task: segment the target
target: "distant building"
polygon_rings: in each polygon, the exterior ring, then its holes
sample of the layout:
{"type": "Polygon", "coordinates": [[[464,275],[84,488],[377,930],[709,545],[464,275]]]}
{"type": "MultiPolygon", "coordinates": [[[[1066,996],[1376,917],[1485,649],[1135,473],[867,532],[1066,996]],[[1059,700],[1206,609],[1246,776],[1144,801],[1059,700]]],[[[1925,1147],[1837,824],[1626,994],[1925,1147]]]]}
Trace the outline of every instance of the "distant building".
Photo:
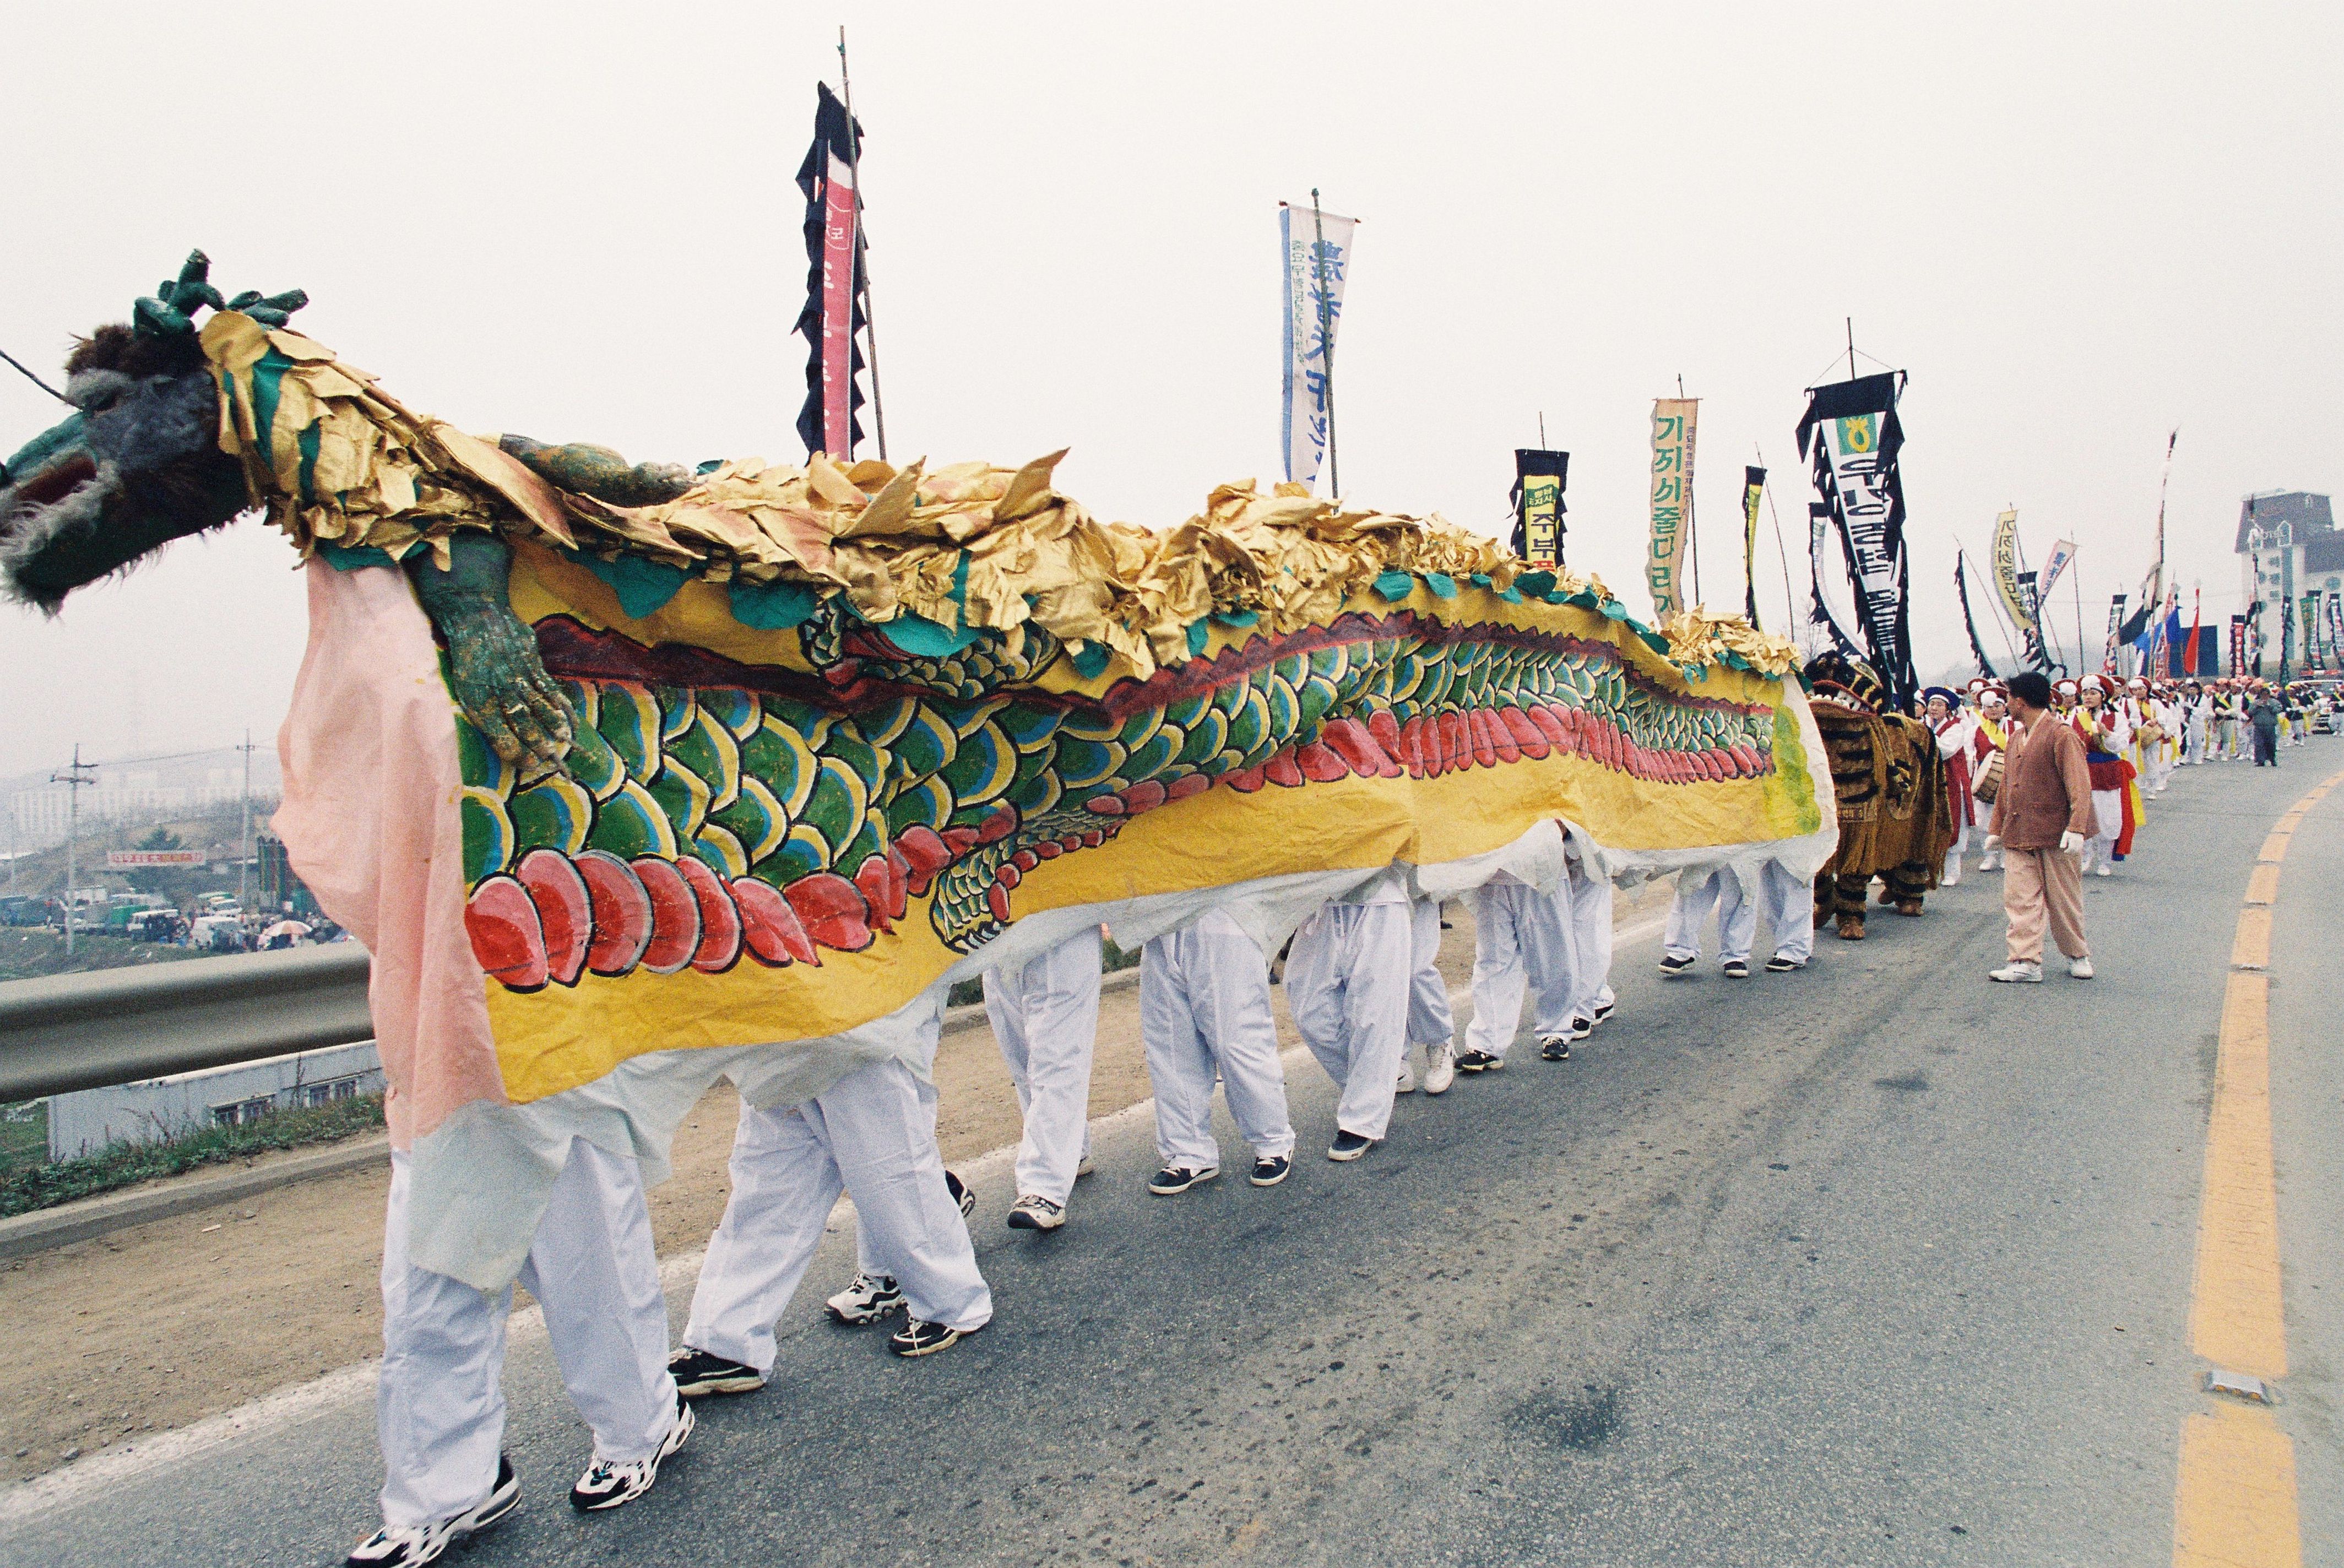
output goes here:
{"type": "Polygon", "coordinates": [[[383,1090],[384,1081],[374,1043],[365,1042],[201,1071],[54,1096],[49,1099],[49,1153],[56,1160],[102,1150],[110,1144],[168,1140],[213,1126],[244,1124],[276,1111],[318,1107],[383,1090]]]}
{"type": "Polygon", "coordinates": [[[2329,496],[2312,492],[2273,491],[2248,495],[2242,503],[2235,549],[2240,560],[2242,602],[2260,602],[2265,673],[2275,675],[2284,632],[2290,664],[2298,670],[2306,666],[2298,607],[2303,594],[2318,592],[2324,602],[2330,594],[2344,594],[2344,534],[2337,531],[2329,496]]]}

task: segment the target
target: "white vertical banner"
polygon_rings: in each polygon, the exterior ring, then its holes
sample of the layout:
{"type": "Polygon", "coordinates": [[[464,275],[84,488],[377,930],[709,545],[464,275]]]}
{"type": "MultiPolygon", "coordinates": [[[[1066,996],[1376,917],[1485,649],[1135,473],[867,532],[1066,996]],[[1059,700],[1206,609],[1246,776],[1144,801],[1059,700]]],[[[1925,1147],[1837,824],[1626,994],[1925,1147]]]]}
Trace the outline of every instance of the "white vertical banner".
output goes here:
{"type": "Polygon", "coordinates": [[[1688,605],[1683,579],[1690,524],[1698,400],[1658,399],[1653,403],[1650,504],[1651,535],[1647,576],[1652,598],[1655,626],[1688,605]]]}
{"type": "Polygon", "coordinates": [[[2046,603],[2057,580],[2075,558],[2076,547],[2073,541],[2062,540],[2056,542],[2039,574],[2039,599],[2046,603]]]}
{"type": "Polygon", "coordinates": [[[1331,359],[1356,219],[1329,212],[1280,203],[1279,217],[1284,284],[1282,436],[1287,480],[1313,485],[1332,441],[1331,359]]]}

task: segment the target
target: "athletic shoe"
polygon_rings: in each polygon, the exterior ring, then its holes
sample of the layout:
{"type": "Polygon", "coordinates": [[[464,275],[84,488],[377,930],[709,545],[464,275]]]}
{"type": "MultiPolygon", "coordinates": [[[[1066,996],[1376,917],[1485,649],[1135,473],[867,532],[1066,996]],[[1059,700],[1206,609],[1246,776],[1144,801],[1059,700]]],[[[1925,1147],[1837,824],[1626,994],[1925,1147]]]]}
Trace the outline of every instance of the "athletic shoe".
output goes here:
{"type": "Polygon", "coordinates": [[[948,1169],[945,1174],[948,1193],[953,1199],[965,1220],[972,1216],[976,1201],[975,1193],[955,1173],[948,1169]]]}
{"type": "Polygon", "coordinates": [[[1695,960],[1691,956],[1681,957],[1671,956],[1665,956],[1659,961],[1658,969],[1664,976],[1674,977],[1682,975],[1692,967],[1695,960]]]}
{"type": "Polygon", "coordinates": [[[1050,1231],[1065,1224],[1065,1207],[1034,1193],[1020,1196],[1006,1218],[1007,1228],[1050,1231]]]}
{"type": "Polygon", "coordinates": [[[488,1498],[465,1512],[421,1526],[384,1527],[358,1545],[345,1559],[351,1568],[416,1568],[437,1560],[450,1547],[494,1526],[517,1508],[520,1499],[517,1475],[508,1454],[500,1454],[497,1479],[488,1498]]]}
{"type": "Polygon", "coordinates": [[[1273,1187],[1286,1179],[1291,1169],[1291,1158],[1286,1155],[1257,1158],[1249,1174],[1249,1182],[1258,1187],[1273,1187]]]}
{"type": "Polygon", "coordinates": [[[2088,980],[2095,977],[2096,970],[2090,957],[2088,956],[2072,960],[2067,970],[2071,977],[2088,980]]]}
{"type": "Polygon", "coordinates": [[[1615,1010],[1616,1003],[1598,1003],[1595,1008],[1592,1020],[1595,1024],[1599,1025],[1605,1021],[1615,1010]]]}
{"type": "Polygon", "coordinates": [[[1475,1074],[1503,1069],[1503,1057],[1478,1049],[1470,1049],[1458,1056],[1455,1061],[1456,1071],[1469,1074],[1475,1074]]]}
{"type": "MultiPolygon", "coordinates": [[[[1086,1150],[1079,1160],[1076,1172],[1076,1176],[1077,1179],[1092,1175],[1096,1168],[1092,1155],[1086,1150]]],[[[973,1208],[973,1199],[970,1205],[973,1208]]]]}
{"type": "Polygon", "coordinates": [[[1446,1091],[1453,1083],[1456,1068],[1456,1055],[1453,1043],[1445,1041],[1427,1048],[1425,1070],[1422,1080],[1423,1090],[1430,1096],[1437,1096],[1446,1091]]]}
{"type": "Polygon", "coordinates": [[[2040,963],[2012,961],[2002,967],[1990,972],[1989,980],[2006,983],[2027,983],[2039,984],[2043,978],[2040,963]]]}
{"type": "Polygon", "coordinates": [[[662,1462],[682,1448],[694,1428],[695,1419],[690,1406],[679,1395],[676,1418],[666,1439],[652,1456],[639,1461],[617,1462],[597,1459],[571,1490],[571,1504],[581,1512],[612,1510],[638,1499],[652,1490],[662,1462]]]}
{"type": "Polygon", "coordinates": [[[1749,977],[1751,973],[1750,966],[1745,959],[1732,959],[1725,962],[1723,966],[1723,973],[1726,978],[1741,979],[1749,977]]]}
{"type": "Polygon", "coordinates": [[[1958,885],[1961,878],[1961,872],[1957,868],[1944,876],[1941,883],[1942,886],[1950,887],[1958,885]]]}
{"type": "Polygon", "coordinates": [[[2112,867],[2108,863],[2103,862],[2096,865],[2095,874],[2101,877],[2107,877],[2112,875],[2112,867]]]}
{"type": "Polygon", "coordinates": [[[1574,1016],[1570,1021],[1567,1033],[1567,1038],[1574,1043],[1591,1038],[1595,1027],[1593,1021],[1582,1016],[1574,1016]]]}
{"type": "Polygon", "coordinates": [[[828,1299],[824,1308],[835,1321],[849,1326],[866,1326],[905,1308],[905,1297],[894,1276],[858,1272],[846,1289],[828,1299]]]}
{"type": "Polygon", "coordinates": [[[1171,1196],[1179,1194],[1214,1179],[1219,1174],[1217,1165],[1197,1168],[1173,1167],[1160,1170],[1146,1184],[1148,1192],[1160,1196],[1171,1196]]]}
{"type": "Polygon", "coordinates": [[[1570,1041],[1563,1036],[1541,1037],[1540,1043],[1541,1058],[1548,1061],[1561,1062],[1570,1060],[1570,1041]]]}
{"type": "MultiPolygon", "coordinates": [[[[679,1349],[669,1357],[668,1369],[680,1395],[689,1399],[715,1394],[735,1394],[753,1391],[764,1386],[766,1377],[751,1366],[687,1346],[679,1349]]],[[[839,1317],[836,1305],[838,1298],[833,1298],[832,1314],[839,1317]]],[[[856,1285],[862,1284],[864,1277],[857,1275],[856,1285]]]]}
{"type": "Polygon", "coordinates": [[[898,1356],[914,1359],[942,1351],[977,1331],[982,1325],[965,1330],[955,1330],[941,1323],[914,1320],[890,1336],[888,1341],[889,1349],[898,1356]]]}
{"type": "Polygon", "coordinates": [[[1371,1148],[1376,1140],[1347,1130],[1339,1130],[1328,1152],[1328,1158],[1332,1161],[1346,1162],[1357,1160],[1371,1148]]]}
{"type": "Polygon", "coordinates": [[[1767,972],[1779,974],[1797,971],[1805,967],[1805,962],[1777,954],[1769,959],[1764,967],[1767,972]]]}
{"type": "Polygon", "coordinates": [[[1411,1067],[1404,1062],[1400,1068],[1395,1086],[1395,1094],[1407,1094],[1415,1092],[1418,1086],[1416,1077],[1411,1067]]]}

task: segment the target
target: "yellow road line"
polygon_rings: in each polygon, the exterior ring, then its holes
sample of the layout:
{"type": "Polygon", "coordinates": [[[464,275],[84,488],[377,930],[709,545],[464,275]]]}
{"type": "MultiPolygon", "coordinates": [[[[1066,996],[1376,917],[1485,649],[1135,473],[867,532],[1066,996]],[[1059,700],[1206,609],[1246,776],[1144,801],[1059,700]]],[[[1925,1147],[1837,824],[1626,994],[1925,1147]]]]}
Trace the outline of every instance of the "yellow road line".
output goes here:
{"type": "MultiPolygon", "coordinates": [[[[2208,1128],[2190,1320],[2191,1350],[2218,1368],[2270,1380],[2285,1375],[2287,1358],[2269,1092],[2268,968],[2274,905],[2288,847],[2306,812],[2344,779],[2341,772],[2313,789],[2278,820],[2260,848],[2238,920],[2221,1020],[2215,1087],[2208,1128]]],[[[2292,1442],[2266,1410],[2218,1401],[2210,1411],[2187,1416],[2182,1431],[2176,1501],[2174,1562],[2177,1568],[2300,1568],[2301,1553],[2292,1442]]]]}
{"type": "Polygon", "coordinates": [[[2176,1497],[2175,1568],[2238,1568],[2242,1565],[2300,1568],[2301,1555],[2292,1445],[2268,1412],[2241,1406],[2218,1406],[2210,1412],[2187,1416],[2182,1432],[2180,1477],[2176,1497]]]}

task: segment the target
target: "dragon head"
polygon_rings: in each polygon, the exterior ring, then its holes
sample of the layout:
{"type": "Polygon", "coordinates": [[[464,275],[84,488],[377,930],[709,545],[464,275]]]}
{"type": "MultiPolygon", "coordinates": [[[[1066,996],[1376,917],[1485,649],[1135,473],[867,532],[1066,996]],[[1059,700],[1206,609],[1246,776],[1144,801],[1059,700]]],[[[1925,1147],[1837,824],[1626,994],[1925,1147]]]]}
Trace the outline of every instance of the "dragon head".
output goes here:
{"type": "Polygon", "coordinates": [[[220,450],[218,389],[190,318],[200,308],[240,310],[268,325],[281,325],[307,298],[298,291],[268,298],[250,293],[227,302],[206,281],[208,261],[198,250],[157,296],[137,300],[130,324],[107,325],[77,344],[67,360],[66,400],[76,410],[19,450],[0,469],[0,582],[10,595],[53,614],[71,591],[121,571],[173,540],[224,525],[250,506],[245,477],[237,460],[220,450]]]}

